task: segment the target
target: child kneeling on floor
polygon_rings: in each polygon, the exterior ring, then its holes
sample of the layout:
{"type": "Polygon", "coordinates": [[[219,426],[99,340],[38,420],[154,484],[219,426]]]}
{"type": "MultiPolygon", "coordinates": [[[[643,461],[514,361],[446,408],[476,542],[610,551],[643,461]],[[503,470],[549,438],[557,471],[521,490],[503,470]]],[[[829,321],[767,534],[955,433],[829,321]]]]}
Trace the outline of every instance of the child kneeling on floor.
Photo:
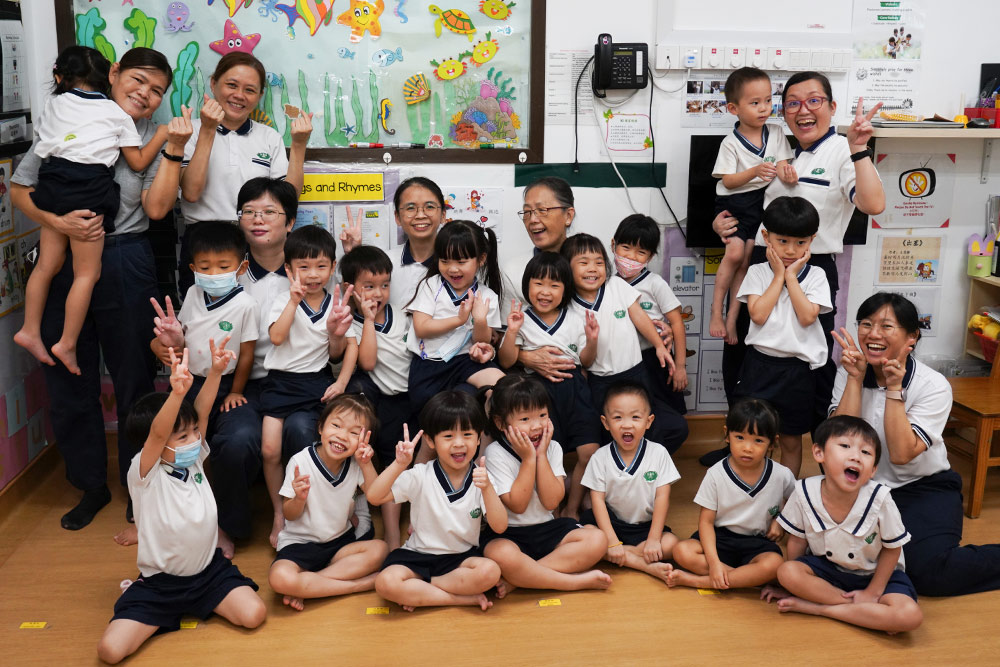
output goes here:
{"type": "Polygon", "coordinates": [[[137,563],[141,576],[129,585],[115,604],[114,615],[98,645],[98,656],[107,663],[117,663],[134,652],[155,633],[178,630],[182,616],[188,614],[206,619],[214,612],[239,626],[254,629],[264,622],[267,608],[256,593],[257,585],[244,575],[217,549],[218,527],[216,502],[202,466],[210,451],[203,438],[222,374],[236,355],[226,348],[228,336],[217,345],[210,339],[212,366],[193,407],[183,400],[194,380],[188,368],[189,353],[186,347],[179,360],[170,347],[171,393],[153,393],[139,400],[132,406],[126,426],[132,442],[144,441],[143,450],[133,458],[127,477],[139,534],[137,563]]]}
{"type": "Polygon", "coordinates": [[[277,539],[277,554],[269,573],[269,583],[274,591],[283,595],[283,602],[296,610],[303,610],[303,599],[341,595],[374,589],[375,574],[388,552],[385,541],[372,539],[373,530],[359,540],[349,518],[355,508],[355,493],[359,487],[364,491],[377,477],[372,461],[373,451],[369,442],[376,419],[372,406],[362,395],[342,393],[327,404],[318,421],[319,442],[294,455],[289,461],[280,494],[284,498],[283,509],[285,524],[277,539]]]}

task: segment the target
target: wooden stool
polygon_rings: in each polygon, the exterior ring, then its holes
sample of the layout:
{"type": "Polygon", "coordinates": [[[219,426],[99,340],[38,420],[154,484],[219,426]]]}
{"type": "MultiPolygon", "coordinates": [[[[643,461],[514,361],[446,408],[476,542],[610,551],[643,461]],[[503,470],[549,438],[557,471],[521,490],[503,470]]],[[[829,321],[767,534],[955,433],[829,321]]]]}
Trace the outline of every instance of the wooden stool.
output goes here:
{"type": "Polygon", "coordinates": [[[992,442],[995,431],[1000,430],[1000,363],[994,363],[990,377],[952,377],[947,379],[953,390],[953,405],[950,416],[954,420],[974,428],[976,435],[971,451],[951,448],[955,451],[972,459],[973,465],[970,493],[966,508],[966,515],[970,518],[977,518],[981,511],[988,468],[1000,465],[1000,455],[992,456],[992,442]]]}

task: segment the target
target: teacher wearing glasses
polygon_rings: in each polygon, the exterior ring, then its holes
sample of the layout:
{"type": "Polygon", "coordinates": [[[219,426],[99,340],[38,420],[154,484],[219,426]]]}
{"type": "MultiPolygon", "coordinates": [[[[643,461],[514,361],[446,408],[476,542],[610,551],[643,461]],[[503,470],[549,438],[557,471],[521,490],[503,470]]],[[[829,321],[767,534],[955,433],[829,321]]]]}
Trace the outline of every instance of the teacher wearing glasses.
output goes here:
{"type": "MultiPolygon", "coordinates": [[[[873,132],[870,120],[882,105],[877,103],[866,115],[863,109],[863,99],[859,98],[857,110],[846,136],[838,135],[831,123],[837,108],[827,76],[817,72],[799,72],[790,77],[782,93],[783,114],[791,132],[799,144],[783,178],[772,180],[765,192],[765,207],[778,196],[802,197],[814,205],[820,216],[819,230],[811,245],[808,263],[823,269],[829,282],[834,309],[819,316],[827,340],[828,350],[832,350],[832,332],[836,313],[836,296],[839,286],[835,257],[843,251],[843,239],[855,208],[868,215],[880,214],[885,208],[884,191],[867,144],[873,132]]],[[[723,370],[727,396],[732,395],[746,349],[744,342],[750,319],[743,308],[738,326],[739,344],[725,346],[723,370]]],[[[825,418],[825,406],[829,405],[836,368],[829,358],[827,364],[816,371],[817,405],[824,408],[816,414],[816,423],[825,418]]],[[[724,210],[713,222],[713,230],[724,240],[736,231],[737,220],[724,210]]],[[[752,263],[766,262],[762,233],[758,231],[752,263]]],[[[715,460],[702,460],[709,465],[715,460]]]]}

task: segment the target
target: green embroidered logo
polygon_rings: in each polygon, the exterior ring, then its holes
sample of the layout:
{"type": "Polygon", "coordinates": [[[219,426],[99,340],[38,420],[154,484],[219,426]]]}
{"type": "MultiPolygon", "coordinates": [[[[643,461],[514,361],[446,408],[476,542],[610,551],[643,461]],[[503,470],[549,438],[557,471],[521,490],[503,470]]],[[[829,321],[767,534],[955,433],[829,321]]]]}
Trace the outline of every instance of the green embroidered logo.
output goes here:
{"type": "Polygon", "coordinates": [[[579,352],[578,351],[578,345],[572,343],[568,345],[569,349],[575,353],[579,352]]]}
{"type": "Polygon", "coordinates": [[[618,319],[623,319],[626,315],[626,311],[624,310],[618,310],[614,312],[614,317],[618,319]]]}
{"type": "Polygon", "coordinates": [[[875,539],[878,533],[874,532],[865,538],[865,542],[868,544],[872,544],[875,539]]]}
{"type": "Polygon", "coordinates": [[[405,333],[402,340],[405,344],[407,341],[408,333],[405,333]]]}
{"type": "Polygon", "coordinates": [[[821,167],[817,167],[811,171],[812,176],[813,175],[821,175],[825,173],[825,169],[821,167]]]}
{"type": "Polygon", "coordinates": [[[773,156],[768,156],[764,158],[763,162],[768,163],[774,163],[777,159],[773,156]]]}
{"type": "Polygon", "coordinates": [[[194,481],[195,479],[196,483],[201,484],[203,480],[203,477],[201,473],[196,473],[194,476],[194,481]]]}
{"type": "Polygon", "coordinates": [[[646,481],[651,482],[656,481],[658,474],[654,471],[651,470],[644,473],[643,477],[646,481]]]}
{"type": "Polygon", "coordinates": [[[772,518],[777,516],[779,512],[779,508],[777,505],[773,506],[768,509],[768,513],[772,518]]]}
{"type": "Polygon", "coordinates": [[[470,516],[475,519],[477,519],[481,517],[482,516],[482,512],[480,508],[475,508],[470,512],[470,516]]]}
{"type": "Polygon", "coordinates": [[[233,330],[233,325],[228,321],[219,321],[219,328],[225,332],[229,332],[233,330]]]}
{"type": "Polygon", "coordinates": [[[64,141],[69,141],[73,140],[77,138],[75,134],[69,133],[71,134],[68,134],[64,137],[64,141]]]}
{"type": "Polygon", "coordinates": [[[650,311],[653,307],[653,303],[648,301],[643,301],[639,303],[641,307],[644,311],[650,311]]]}
{"type": "Polygon", "coordinates": [[[263,153],[257,153],[257,157],[265,160],[269,160],[271,158],[270,154],[261,152],[263,153]]]}

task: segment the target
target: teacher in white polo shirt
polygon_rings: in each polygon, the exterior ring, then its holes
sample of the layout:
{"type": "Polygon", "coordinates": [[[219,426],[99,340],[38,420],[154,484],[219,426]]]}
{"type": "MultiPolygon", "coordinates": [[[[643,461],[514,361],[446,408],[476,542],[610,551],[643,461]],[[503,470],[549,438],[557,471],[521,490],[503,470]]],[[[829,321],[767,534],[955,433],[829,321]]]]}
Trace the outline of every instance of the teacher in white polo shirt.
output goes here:
{"type": "Polygon", "coordinates": [[[189,231],[197,223],[208,220],[235,221],[237,194],[244,183],[254,177],[284,178],[300,193],[302,186],[305,149],[312,130],[311,114],[300,114],[291,121],[292,144],[287,158],[281,135],[271,127],[251,120],[250,115],[260,100],[266,85],[266,72],[261,62],[250,53],[232,52],[222,57],[210,79],[213,98],[206,96],[198,119],[192,122],[194,132],[181,155],[166,155],[169,160],[182,161],[181,188],[181,210],[186,226],[179,263],[179,289],[182,297],[194,280],[188,266],[187,240],[189,231]]]}

